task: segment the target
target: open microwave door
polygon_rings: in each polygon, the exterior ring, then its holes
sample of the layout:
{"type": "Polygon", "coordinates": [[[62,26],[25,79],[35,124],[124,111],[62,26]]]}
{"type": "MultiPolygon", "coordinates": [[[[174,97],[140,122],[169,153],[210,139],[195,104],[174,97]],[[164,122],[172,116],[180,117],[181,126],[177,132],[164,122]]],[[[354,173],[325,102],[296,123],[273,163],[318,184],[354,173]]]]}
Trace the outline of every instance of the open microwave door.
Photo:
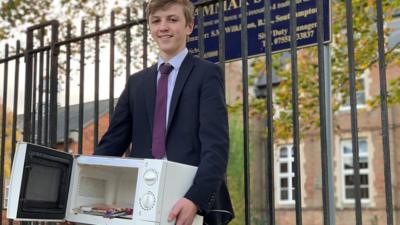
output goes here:
{"type": "Polygon", "coordinates": [[[43,146],[21,142],[17,146],[12,168],[10,183],[8,204],[7,217],[11,219],[19,220],[40,221],[62,221],[65,217],[67,203],[72,169],[74,159],[72,155],[43,146]]]}

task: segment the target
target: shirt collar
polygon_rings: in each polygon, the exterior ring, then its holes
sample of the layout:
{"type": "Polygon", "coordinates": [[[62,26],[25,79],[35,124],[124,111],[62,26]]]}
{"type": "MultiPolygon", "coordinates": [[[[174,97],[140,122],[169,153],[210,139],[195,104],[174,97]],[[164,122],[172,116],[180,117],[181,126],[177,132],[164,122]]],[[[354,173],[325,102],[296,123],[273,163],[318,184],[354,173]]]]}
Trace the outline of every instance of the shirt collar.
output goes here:
{"type": "Polygon", "coordinates": [[[162,63],[168,63],[172,65],[174,69],[179,70],[180,67],[184,59],[188,53],[188,49],[186,48],[185,48],[175,56],[172,58],[167,62],[165,62],[160,56],[158,59],[157,69],[159,72],[159,68],[162,63]]]}

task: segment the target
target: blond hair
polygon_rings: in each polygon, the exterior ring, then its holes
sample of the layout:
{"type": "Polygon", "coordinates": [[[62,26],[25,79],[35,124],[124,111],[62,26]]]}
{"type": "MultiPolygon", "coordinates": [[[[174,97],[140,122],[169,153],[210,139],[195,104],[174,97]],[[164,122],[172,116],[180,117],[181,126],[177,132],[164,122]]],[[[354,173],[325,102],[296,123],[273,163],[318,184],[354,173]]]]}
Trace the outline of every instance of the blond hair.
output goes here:
{"type": "Polygon", "coordinates": [[[189,0],[151,0],[148,5],[146,9],[146,16],[148,21],[150,16],[150,15],[157,11],[161,9],[163,9],[173,4],[178,4],[182,6],[183,6],[183,11],[186,22],[186,24],[194,24],[194,7],[191,1],[189,0]]]}

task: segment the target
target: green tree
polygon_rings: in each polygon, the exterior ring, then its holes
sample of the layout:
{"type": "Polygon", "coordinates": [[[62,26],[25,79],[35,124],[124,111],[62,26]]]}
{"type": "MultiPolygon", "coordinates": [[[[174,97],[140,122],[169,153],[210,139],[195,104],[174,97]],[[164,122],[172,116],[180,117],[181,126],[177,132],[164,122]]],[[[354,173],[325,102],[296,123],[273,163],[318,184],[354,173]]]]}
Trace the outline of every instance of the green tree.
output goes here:
{"type": "MultiPolygon", "coordinates": [[[[19,39],[25,42],[25,35],[26,29],[30,26],[52,20],[56,20],[60,22],[59,33],[60,35],[59,40],[65,40],[66,36],[67,25],[70,24],[72,29],[72,36],[79,36],[80,32],[81,20],[85,20],[86,33],[92,33],[95,29],[95,19],[98,15],[100,19],[100,29],[104,29],[110,27],[111,9],[115,14],[115,25],[126,23],[127,12],[126,8],[130,8],[130,20],[135,20],[143,18],[143,5],[144,1],[122,1],[116,0],[112,1],[100,0],[91,1],[87,0],[62,0],[58,1],[46,0],[37,0],[33,5],[31,0],[9,0],[0,3],[0,40],[8,40],[19,39]]],[[[132,58],[131,62],[135,68],[141,68],[142,63],[142,48],[143,26],[135,26],[131,28],[131,43],[130,54],[132,58]]],[[[121,55],[126,55],[126,36],[124,31],[115,32],[116,38],[116,45],[121,55]]],[[[94,61],[94,41],[90,39],[85,44],[90,51],[86,51],[85,55],[88,60],[94,61]]],[[[122,75],[124,67],[124,57],[117,58],[115,70],[117,75],[122,75]]],[[[103,35],[100,39],[100,47],[103,48],[109,43],[108,35],[103,35]]],[[[71,45],[73,55],[79,53],[80,49],[80,45],[71,45]]],[[[60,63],[61,70],[60,77],[62,81],[65,63],[60,63]]],[[[65,54],[65,47],[61,47],[61,54],[65,54]]],[[[35,37],[39,38],[39,32],[35,32],[35,37]]],[[[150,49],[155,45],[150,41],[150,49]]],[[[24,48],[24,43],[21,47],[24,48]]],[[[46,33],[50,31],[45,30],[46,33]]]]}
{"type": "MultiPolygon", "coordinates": [[[[12,112],[8,111],[6,115],[5,144],[5,155],[4,174],[5,178],[10,176],[11,156],[12,148],[11,150],[12,144],[12,128],[13,116],[12,112]]],[[[21,140],[21,133],[18,131],[16,131],[16,141],[21,140]]],[[[4,104],[0,103],[0,110],[1,108],[0,115],[1,120],[2,122],[3,115],[2,113],[3,105],[4,104]]],[[[2,137],[2,129],[0,129],[0,137],[2,137]]],[[[3,124],[1,123],[0,127],[3,127],[3,124]]]]}
{"type": "MultiPolygon", "coordinates": [[[[334,113],[347,101],[349,96],[348,45],[346,34],[346,13],[344,0],[334,0],[332,3],[332,63],[332,80],[333,106],[334,113]]],[[[355,66],[356,76],[360,77],[365,70],[370,69],[377,64],[378,58],[378,41],[376,25],[376,10],[375,1],[369,0],[353,0],[353,17],[355,56],[355,66]]],[[[302,49],[298,51],[298,72],[299,108],[301,131],[305,131],[315,128],[319,126],[319,116],[318,62],[317,47],[302,49]]],[[[276,111],[277,117],[274,121],[275,136],[282,138],[287,138],[291,137],[292,127],[292,102],[291,87],[292,83],[290,67],[290,57],[283,57],[283,53],[273,55],[273,67],[276,71],[276,75],[281,78],[281,82],[279,86],[274,89],[274,101],[275,109],[281,109],[276,111]]],[[[400,75],[388,82],[388,104],[395,104],[400,102],[400,75]]],[[[385,57],[386,65],[400,65],[400,48],[398,44],[391,48],[386,48],[385,57]]],[[[390,23],[394,9],[398,9],[400,5],[400,0],[384,0],[385,23],[390,23]]],[[[251,108],[254,113],[266,113],[264,99],[251,99],[251,108]]],[[[260,74],[265,68],[264,57],[253,60],[252,67],[253,74],[260,74]]],[[[369,107],[379,107],[379,95],[373,97],[368,101],[369,107]]],[[[388,36],[391,31],[389,27],[385,27],[385,40],[387,45],[388,36]]],[[[357,88],[362,87],[357,84],[357,88]]]]}
{"type": "Polygon", "coordinates": [[[240,113],[236,112],[234,113],[230,113],[229,118],[229,124],[230,146],[230,150],[227,173],[228,187],[230,192],[234,210],[235,214],[235,219],[230,223],[233,225],[242,225],[244,222],[244,183],[243,152],[243,130],[240,113]]]}
{"type": "Polygon", "coordinates": [[[143,1],[128,1],[128,4],[124,4],[119,1],[115,1],[97,0],[93,1],[85,0],[62,0],[58,1],[44,0],[37,0],[33,5],[31,0],[10,0],[1,2],[0,9],[0,39],[12,38],[24,31],[29,26],[54,19],[57,19],[61,24],[61,26],[65,27],[67,22],[70,22],[74,20],[77,22],[84,18],[89,21],[94,21],[95,16],[100,16],[102,20],[109,19],[109,11],[111,8],[115,11],[117,18],[120,22],[125,19],[123,16],[124,10],[123,6],[131,8],[132,19],[136,18],[140,13],[139,11],[142,7],[143,1]]]}

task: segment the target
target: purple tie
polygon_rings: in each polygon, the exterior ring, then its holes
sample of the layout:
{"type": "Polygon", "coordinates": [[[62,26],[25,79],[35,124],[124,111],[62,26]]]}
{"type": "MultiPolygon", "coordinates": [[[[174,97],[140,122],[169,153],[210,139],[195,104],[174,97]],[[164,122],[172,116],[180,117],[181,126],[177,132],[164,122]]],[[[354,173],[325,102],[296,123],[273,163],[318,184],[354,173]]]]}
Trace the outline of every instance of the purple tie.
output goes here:
{"type": "Polygon", "coordinates": [[[169,64],[164,63],[160,65],[159,70],[161,75],[158,81],[157,88],[157,92],[155,106],[154,122],[153,126],[152,147],[152,154],[156,159],[160,159],[164,157],[166,150],[166,145],[165,141],[166,137],[166,116],[167,104],[168,82],[168,76],[173,69],[173,66],[169,64]]]}

